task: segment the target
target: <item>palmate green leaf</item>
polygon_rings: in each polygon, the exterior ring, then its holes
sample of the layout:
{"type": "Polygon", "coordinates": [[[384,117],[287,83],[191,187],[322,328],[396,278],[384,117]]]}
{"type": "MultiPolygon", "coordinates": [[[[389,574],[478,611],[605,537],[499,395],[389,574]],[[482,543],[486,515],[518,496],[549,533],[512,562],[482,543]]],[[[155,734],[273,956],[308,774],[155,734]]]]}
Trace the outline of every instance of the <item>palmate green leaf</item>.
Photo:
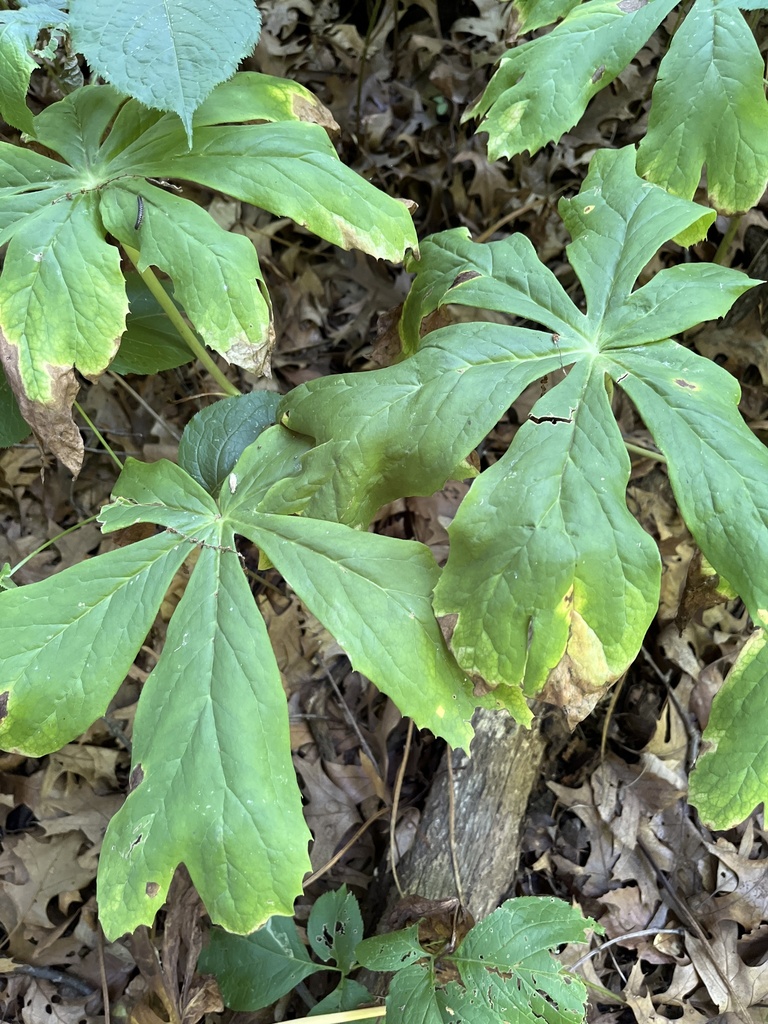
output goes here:
{"type": "MultiPolygon", "coordinates": [[[[458,616],[451,643],[462,667],[500,687],[536,692],[547,682],[546,698],[566,705],[573,720],[587,712],[608,680],[617,678],[631,664],[658,604],[659,562],[653,545],[627,513],[624,491],[630,466],[605,393],[607,377],[629,391],[656,438],[675,437],[663,446],[681,507],[709,560],[749,599],[754,592],[727,552],[744,513],[764,531],[756,506],[768,507],[768,459],[737,414],[732,378],[707,362],[720,407],[729,408],[729,433],[708,471],[700,473],[699,448],[720,429],[724,414],[713,425],[701,400],[682,424],[674,414],[689,391],[673,384],[655,410],[643,396],[678,371],[669,354],[685,352],[666,340],[668,330],[684,330],[704,316],[721,316],[752,282],[733,271],[695,265],[663,272],[633,292],[637,276],[666,238],[684,231],[703,233],[714,214],[640,179],[634,171],[634,150],[597,153],[581,193],[559,207],[573,240],[567,251],[587,295],[587,312],[580,313],[549,270],[539,264],[528,241],[515,237],[488,245],[473,244],[461,229],[444,233],[424,242],[416,282],[404,310],[406,343],[418,351],[397,365],[360,376],[331,377],[299,387],[280,404],[285,425],[318,439],[337,438],[339,473],[310,504],[309,513],[365,525],[377,502],[441,487],[450,471],[487,433],[526,385],[551,374],[555,386],[541,399],[502,460],[476,480],[450,528],[451,552],[435,593],[436,611],[458,616]],[[543,324],[549,333],[484,323],[449,326],[418,340],[420,319],[445,302],[497,309],[543,324]],[[717,500],[718,457],[732,452],[728,505],[745,510],[725,528],[703,511],[717,500]],[[747,482],[734,479],[743,453],[747,459],[747,482]],[[691,476],[698,478],[689,495],[685,489],[691,476]]],[[[745,559],[752,558],[752,543],[738,542],[745,559]]]]}
{"type": "Polygon", "coordinates": [[[469,722],[475,707],[471,684],[450,655],[432,611],[431,596],[440,572],[428,548],[419,544],[356,531],[339,524],[259,513],[249,515],[242,509],[226,514],[233,528],[260,546],[312,613],[329,629],[347,653],[354,667],[373,681],[408,716],[421,728],[429,728],[454,746],[467,748],[473,732],[469,722]]]}
{"type": "Polygon", "coordinates": [[[290,915],[305,872],[310,869],[307,847],[310,836],[302,816],[301,801],[291,761],[287,708],[280,677],[263,620],[255,606],[228,529],[210,530],[186,590],[169,625],[165,647],[157,665],[144,686],[134,725],[131,788],[126,802],[107,828],[100,865],[98,898],[101,923],[110,940],[151,920],[164,901],[176,867],[184,862],[213,922],[244,935],[260,927],[274,914],[290,915]]]}
{"type": "Polygon", "coordinates": [[[243,236],[224,232],[197,205],[143,180],[181,175],[226,191],[305,224],[328,240],[398,261],[417,241],[406,206],[385,195],[342,164],[320,124],[333,126],[329,113],[304,90],[271,77],[250,73],[217,87],[202,107],[192,151],[176,114],[159,115],[109,86],[86,86],[47,108],[33,122],[37,139],[65,162],[0,142],[0,245],[10,241],[0,284],[0,356],[23,413],[39,438],[75,472],[82,461],[82,441],[70,414],[78,386],[73,368],[90,377],[98,376],[112,361],[125,326],[127,306],[118,247],[106,243],[106,231],[137,251],[143,268],[153,263],[172,275],[174,292],[205,342],[231,360],[259,372],[266,370],[266,360],[274,338],[270,307],[253,245],[243,236]],[[238,116],[254,121],[286,117],[287,124],[215,124],[238,116]]]}
{"type": "Polygon", "coordinates": [[[35,756],[55,751],[78,736],[102,714],[124,678],[148,632],[167,587],[192,548],[177,536],[163,534],[93,558],[35,584],[0,592],[0,663],[2,671],[0,746],[35,756]]]}
{"type": "Polygon", "coordinates": [[[488,152],[491,160],[528,150],[532,155],[549,142],[554,141],[576,124],[590,99],[620,73],[679,0],[653,0],[640,4],[632,0],[590,0],[573,8],[565,19],[549,33],[507,51],[481,99],[463,116],[481,118],[480,129],[489,132],[488,152]]]}
{"type": "Polygon", "coordinates": [[[293,918],[277,917],[271,918],[261,929],[248,936],[235,935],[216,928],[212,929],[209,943],[199,957],[198,970],[202,973],[215,974],[226,1008],[237,1011],[254,1011],[270,1005],[293,989],[308,976],[329,968],[311,961],[300,939],[293,918]]]}
{"type": "Polygon", "coordinates": [[[768,645],[765,630],[761,628],[751,636],[740,652],[721,689],[714,698],[709,721],[703,735],[705,746],[690,777],[689,800],[697,809],[702,820],[715,829],[729,829],[746,819],[757,805],[768,802],[768,742],[764,725],[768,708],[768,645]]]}
{"type": "Polygon", "coordinates": [[[763,84],[764,63],[755,38],[735,3],[719,0],[696,0],[672,39],[660,67],[654,91],[647,133],[639,145],[638,172],[684,198],[692,198],[700,181],[702,166],[706,165],[708,194],[716,207],[727,214],[745,210],[759,201],[768,181],[768,107],[763,84]]]}
{"type": "Polygon", "coordinates": [[[438,1004],[433,965],[431,961],[428,963],[409,966],[395,974],[392,980],[386,1002],[388,1017],[417,1024],[444,1024],[446,1017],[442,1015],[438,1004]]]}
{"type": "Polygon", "coordinates": [[[31,54],[35,49],[40,32],[44,29],[65,29],[67,21],[66,3],[33,2],[20,4],[20,9],[0,11],[0,116],[9,124],[27,133],[33,134],[33,116],[26,104],[26,96],[29,86],[31,74],[39,66],[31,54]]]}
{"type": "Polygon", "coordinates": [[[261,17],[252,0],[222,0],[214,7],[206,0],[119,0],[106,4],[99,0],[70,0],[71,30],[75,49],[83,53],[92,69],[123,92],[135,97],[148,107],[175,112],[180,117],[191,144],[192,138],[192,115],[215,87],[233,74],[241,60],[250,54],[260,35],[261,17]]]}
{"type": "Polygon", "coordinates": [[[560,944],[585,941],[585,934],[590,928],[602,933],[602,928],[580,914],[579,910],[560,900],[529,897],[509,900],[485,919],[471,929],[451,959],[460,972],[462,984],[450,983],[441,1002],[444,1006],[444,1020],[460,1024],[512,1020],[529,1024],[578,1024],[583,1020],[587,989],[579,978],[566,972],[549,951],[560,944]]]}

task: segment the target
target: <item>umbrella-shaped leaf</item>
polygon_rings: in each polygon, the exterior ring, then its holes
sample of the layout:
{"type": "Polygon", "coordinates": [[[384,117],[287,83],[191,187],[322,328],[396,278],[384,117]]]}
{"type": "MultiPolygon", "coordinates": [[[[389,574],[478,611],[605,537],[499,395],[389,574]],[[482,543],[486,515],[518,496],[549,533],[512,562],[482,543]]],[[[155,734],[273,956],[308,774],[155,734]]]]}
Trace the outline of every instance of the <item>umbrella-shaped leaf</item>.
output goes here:
{"type": "Polygon", "coordinates": [[[0,592],[0,662],[2,666],[0,745],[36,756],[56,750],[79,735],[104,711],[126,674],[150,628],[168,585],[191,549],[180,537],[166,533],[93,558],[37,583],[0,592]]]}
{"type": "Polygon", "coordinates": [[[264,625],[244,577],[227,529],[205,541],[187,589],[170,623],[163,654],[144,687],[134,726],[133,760],[130,796],[108,827],[100,866],[98,895],[101,923],[110,939],[152,921],[163,902],[177,865],[185,863],[213,921],[236,933],[252,933],[274,914],[290,914],[308,864],[307,844],[310,837],[302,817],[300,796],[291,761],[287,709],[279,673],[264,625]]]}
{"type": "MultiPolygon", "coordinates": [[[[705,266],[664,271],[634,292],[635,280],[661,243],[682,231],[703,232],[714,214],[642,180],[634,172],[634,150],[598,152],[579,196],[561,202],[562,216],[574,239],[567,251],[587,295],[587,313],[580,312],[526,242],[515,237],[486,246],[472,243],[463,231],[450,231],[425,242],[413,292],[406,305],[405,338],[416,354],[382,371],[328,378],[299,387],[282,401],[283,424],[322,441],[336,437],[340,476],[310,504],[310,514],[364,525],[377,502],[437,489],[528,383],[573,368],[538,404],[503,459],[477,479],[451,527],[451,552],[436,594],[437,611],[459,615],[451,643],[462,667],[494,684],[536,692],[547,681],[546,698],[568,705],[574,718],[587,711],[606,682],[625,671],[638,650],[658,601],[659,563],[652,544],[628,514],[624,494],[630,464],[610,410],[605,381],[609,376],[632,396],[669,459],[671,479],[697,477],[695,486],[675,486],[680,504],[709,559],[755,607],[755,587],[730,566],[753,559],[753,540],[738,540],[739,555],[726,553],[739,517],[731,517],[729,526],[706,523],[705,509],[714,501],[717,459],[701,473],[699,449],[727,421],[720,453],[740,451],[721,479],[728,479],[728,507],[742,509],[765,531],[758,508],[767,508],[768,457],[737,415],[734,387],[713,383],[706,396],[719,388],[717,427],[704,408],[703,395],[674,383],[678,370],[675,353],[691,354],[666,341],[665,329],[684,330],[704,316],[722,315],[752,282],[734,271],[705,266]],[[550,334],[485,323],[449,326],[418,340],[420,319],[446,302],[491,307],[543,324],[550,334]],[[742,454],[749,470],[738,480],[742,454]],[[699,503],[700,514],[685,511],[699,503]],[[725,537],[714,544],[707,534],[725,537]]],[[[726,373],[707,363],[712,374],[730,381],[726,373]]]]}

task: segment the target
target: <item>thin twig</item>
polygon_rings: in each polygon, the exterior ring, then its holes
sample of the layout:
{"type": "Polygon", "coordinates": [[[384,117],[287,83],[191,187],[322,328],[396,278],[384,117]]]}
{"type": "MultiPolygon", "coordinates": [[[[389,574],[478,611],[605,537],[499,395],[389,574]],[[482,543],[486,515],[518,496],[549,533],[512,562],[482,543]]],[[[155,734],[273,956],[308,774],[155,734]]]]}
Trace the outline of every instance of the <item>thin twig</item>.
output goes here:
{"type": "Polygon", "coordinates": [[[104,1024],[110,1024],[111,1020],[110,1001],[105,964],[104,951],[104,938],[101,926],[99,926],[98,933],[98,951],[99,967],[104,1013],[104,1024]]]}
{"type": "Polygon", "coordinates": [[[409,719],[405,746],[402,761],[397,774],[392,806],[389,832],[390,838],[390,859],[393,878],[400,897],[404,899],[404,893],[399,880],[396,867],[396,854],[397,850],[396,835],[396,825],[398,809],[402,785],[409,755],[413,728],[413,720],[409,719]]]}
{"type": "Polygon", "coordinates": [[[371,824],[380,818],[385,816],[391,812],[390,807],[383,807],[364,822],[348,842],[319,869],[306,877],[303,882],[303,887],[306,889],[331,869],[351,848],[367,830],[371,824]]]}
{"type": "Polygon", "coordinates": [[[648,937],[652,937],[665,934],[684,936],[685,932],[684,928],[673,928],[669,929],[645,929],[627,933],[609,940],[601,944],[588,952],[567,969],[569,973],[573,973],[588,960],[614,945],[630,939],[648,937]]]}
{"type": "Polygon", "coordinates": [[[457,895],[461,906],[465,906],[463,890],[461,882],[455,838],[455,808],[454,777],[452,761],[452,748],[448,745],[446,751],[448,778],[449,835],[449,845],[452,868],[457,895]]]}
{"type": "Polygon", "coordinates": [[[327,666],[323,664],[323,669],[328,680],[341,707],[345,717],[353,730],[360,744],[361,748],[373,765],[376,765],[376,760],[371,750],[360,729],[355,717],[349,708],[341,692],[339,687],[327,666]]]}
{"type": "Polygon", "coordinates": [[[119,375],[112,371],[108,371],[108,375],[134,398],[156,422],[160,426],[172,437],[178,442],[181,436],[179,432],[149,405],[137,391],[133,388],[119,375]]]}
{"type": "Polygon", "coordinates": [[[81,405],[76,400],[73,405],[88,427],[93,433],[106,452],[118,468],[118,472],[122,474],[123,465],[118,457],[101,433],[84,411],[81,405]]]}

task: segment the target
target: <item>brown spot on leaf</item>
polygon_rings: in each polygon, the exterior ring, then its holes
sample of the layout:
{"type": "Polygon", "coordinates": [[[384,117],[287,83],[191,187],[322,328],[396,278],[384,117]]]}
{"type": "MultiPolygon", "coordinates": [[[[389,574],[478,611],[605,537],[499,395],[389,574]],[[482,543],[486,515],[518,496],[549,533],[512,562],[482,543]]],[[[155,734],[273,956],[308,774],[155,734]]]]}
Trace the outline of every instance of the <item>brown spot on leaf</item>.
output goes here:
{"type": "Polygon", "coordinates": [[[14,393],[23,416],[32,429],[41,447],[46,448],[77,477],[81,467],[84,453],[83,441],[72,417],[71,409],[79,391],[79,386],[72,367],[54,366],[46,363],[42,368],[50,380],[51,398],[49,402],[32,401],[26,393],[19,366],[19,348],[7,340],[4,334],[0,329],[0,359],[10,386],[14,393]]]}
{"type": "Polygon", "coordinates": [[[138,763],[133,769],[129,778],[129,787],[128,792],[130,793],[136,789],[144,779],[144,772],[141,763],[138,763]]]}
{"type": "Polygon", "coordinates": [[[605,65],[600,65],[593,73],[591,77],[592,84],[596,84],[602,78],[605,72],[605,65]]]}
{"type": "Polygon", "coordinates": [[[481,275],[478,271],[468,270],[458,274],[451,286],[453,288],[472,280],[479,278],[481,275]]]}
{"type": "Polygon", "coordinates": [[[301,121],[318,124],[331,133],[337,133],[341,130],[330,110],[319,101],[302,95],[295,95],[292,99],[292,106],[295,116],[301,121]]]}
{"type": "Polygon", "coordinates": [[[7,712],[8,706],[9,692],[7,690],[0,694],[0,720],[4,719],[7,715],[8,711],[7,712]]]}
{"type": "Polygon", "coordinates": [[[692,391],[697,390],[697,386],[693,383],[681,378],[677,378],[674,382],[676,384],[680,387],[685,389],[692,390],[692,391]]]}
{"type": "Polygon", "coordinates": [[[148,882],[145,887],[146,895],[151,898],[153,898],[157,896],[160,890],[160,885],[155,882],[148,882]]]}

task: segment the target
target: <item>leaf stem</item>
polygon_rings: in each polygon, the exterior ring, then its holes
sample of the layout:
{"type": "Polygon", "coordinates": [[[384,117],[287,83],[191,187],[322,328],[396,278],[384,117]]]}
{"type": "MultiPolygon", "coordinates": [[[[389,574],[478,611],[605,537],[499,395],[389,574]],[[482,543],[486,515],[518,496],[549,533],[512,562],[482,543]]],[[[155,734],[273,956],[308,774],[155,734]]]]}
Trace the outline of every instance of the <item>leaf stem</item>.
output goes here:
{"type": "Polygon", "coordinates": [[[629,453],[654,460],[664,464],[668,463],[666,457],[661,454],[640,446],[631,443],[625,440],[624,443],[626,448],[629,453]]]}
{"type": "Polygon", "coordinates": [[[386,1013],[386,1007],[382,1006],[380,1007],[374,1007],[362,1008],[334,1013],[313,1015],[297,1019],[293,1024],[346,1024],[346,1022],[356,1020],[364,1020],[371,1017],[384,1017],[386,1013]]]}
{"type": "Polygon", "coordinates": [[[151,267],[141,270],[139,266],[140,252],[127,244],[122,243],[125,252],[151,293],[158,302],[182,339],[226,394],[232,396],[238,396],[242,393],[223,373],[184,320],[174,303],[165,290],[151,267]]]}
{"type": "Polygon", "coordinates": [[[87,415],[79,403],[75,400],[74,406],[81,417],[103,447],[115,464],[119,473],[122,473],[123,465],[120,460],[104,437],[92,421],[87,415]]]}
{"type": "Polygon", "coordinates": [[[6,576],[11,577],[29,561],[36,556],[65,536],[98,519],[98,513],[66,529],[48,540],[31,552],[15,565],[6,576]]]}
{"type": "Polygon", "coordinates": [[[722,239],[711,261],[716,264],[724,265],[730,249],[739,227],[743,213],[732,216],[722,239]]]}

